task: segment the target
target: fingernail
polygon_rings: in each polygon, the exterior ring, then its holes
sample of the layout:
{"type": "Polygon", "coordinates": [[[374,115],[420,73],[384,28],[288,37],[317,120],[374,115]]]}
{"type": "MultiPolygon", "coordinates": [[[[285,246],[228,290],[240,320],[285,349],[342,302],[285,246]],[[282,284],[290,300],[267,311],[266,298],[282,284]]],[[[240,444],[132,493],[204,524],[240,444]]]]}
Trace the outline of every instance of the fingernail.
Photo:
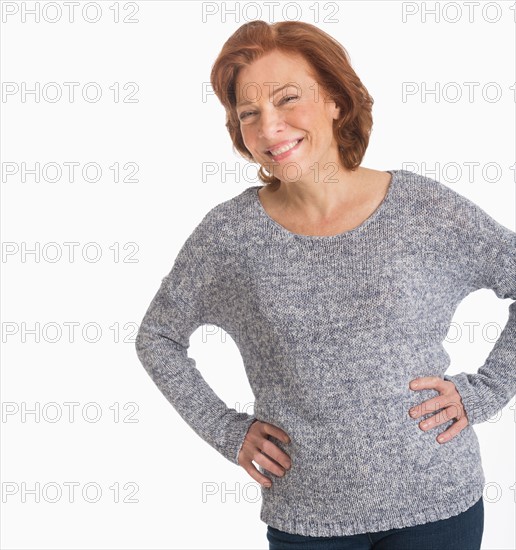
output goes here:
{"type": "Polygon", "coordinates": [[[263,486],[267,488],[270,488],[271,487],[271,483],[267,483],[269,482],[263,484],[263,486]]]}

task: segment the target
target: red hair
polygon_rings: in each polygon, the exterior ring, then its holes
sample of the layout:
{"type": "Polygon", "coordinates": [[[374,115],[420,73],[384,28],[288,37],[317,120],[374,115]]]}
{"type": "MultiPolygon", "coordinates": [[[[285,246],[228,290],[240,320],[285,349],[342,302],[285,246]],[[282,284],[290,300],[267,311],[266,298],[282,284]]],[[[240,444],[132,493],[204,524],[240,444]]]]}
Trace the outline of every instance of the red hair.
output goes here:
{"type": "MultiPolygon", "coordinates": [[[[351,66],[347,52],[339,42],[317,27],[309,23],[297,21],[283,21],[270,24],[261,20],[255,20],[247,23],[238,28],[225,43],[213,65],[210,78],[213,89],[226,111],[226,125],[235,149],[245,158],[252,161],[253,157],[244,144],[236,111],[236,81],[240,69],[250,64],[261,56],[274,50],[299,55],[305,59],[314,72],[318,82],[340,109],[340,118],[334,121],[333,130],[338,146],[340,160],[345,168],[353,170],[360,165],[368,145],[372,124],[372,111],[373,99],[351,66]]],[[[276,184],[281,180],[271,175],[267,176],[260,168],[259,177],[266,184],[276,184]]]]}

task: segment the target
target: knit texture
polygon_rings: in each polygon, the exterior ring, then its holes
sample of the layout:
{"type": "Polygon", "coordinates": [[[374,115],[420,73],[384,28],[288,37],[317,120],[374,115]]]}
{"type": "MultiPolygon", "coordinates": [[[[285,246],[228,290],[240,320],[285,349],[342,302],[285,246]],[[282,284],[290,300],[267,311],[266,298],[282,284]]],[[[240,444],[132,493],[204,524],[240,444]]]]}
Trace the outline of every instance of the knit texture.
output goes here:
{"type": "Polygon", "coordinates": [[[516,393],[516,302],[510,302],[508,320],[484,364],[473,374],[445,375],[451,359],[442,346],[458,304],[473,290],[491,288],[499,298],[516,300],[516,234],[496,221],[475,203],[436,180],[405,170],[389,170],[392,176],[386,197],[374,212],[358,227],[334,236],[309,236],[292,233],[266,214],[254,185],[211,209],[188,237],[150,304],[137,333],[136,352],[153,381],[191,428],[234,465],[249,427],[256,419],[279,426],[291,436],[291,444],[269,438],[292,458],[292,468],[280,477],[259,466],[260,471],[273,480],[272,488],[262,488],[261,520],[279,530],[307,536],[341,536],[400,528],[445,519],[465,511],[481,498],[485,481],[478,440],[473,427],[500,411],[516,393]],[[255,401],[252,416],[228,407],[211,389],[187,352],[190,335],[204,323],[222,328],[237,344],[255,401]],[[409,383],[413,378],[435,376],[455,382],[471,424],[453,439],[441,445],[436,440],[456,419],[424,433],[418,423],[438,410],[412,420],[407,410],[439,394],[434,390],[410,390],[409,383]]]}

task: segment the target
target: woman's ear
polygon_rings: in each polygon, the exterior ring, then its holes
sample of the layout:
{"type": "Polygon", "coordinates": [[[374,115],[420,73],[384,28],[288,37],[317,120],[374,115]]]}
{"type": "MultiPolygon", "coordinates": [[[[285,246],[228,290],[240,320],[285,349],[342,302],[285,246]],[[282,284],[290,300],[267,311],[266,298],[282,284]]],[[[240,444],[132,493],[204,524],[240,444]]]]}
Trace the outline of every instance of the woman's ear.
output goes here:
{"type": "Polygon", "coordinates": [[[331,107],[332,115],[333,120],[339,120],[340,116],[340,107],[333,101],[330,103],[331,107]]]}
{"type": "Polygon", "coordinates": [[[336,103],[335,101],[332,102],[333,112],[333,117],[336,121],[337,120],[340,118],[340,108],[336,103]]]}
{"type": "Polygon", "coordinates": [[[328,95],[325,99],[330,114],[334,120],[338,120],[340,117],[340,108],[337,104],[335,100],[331,98],[332,97],[328,95]]]}

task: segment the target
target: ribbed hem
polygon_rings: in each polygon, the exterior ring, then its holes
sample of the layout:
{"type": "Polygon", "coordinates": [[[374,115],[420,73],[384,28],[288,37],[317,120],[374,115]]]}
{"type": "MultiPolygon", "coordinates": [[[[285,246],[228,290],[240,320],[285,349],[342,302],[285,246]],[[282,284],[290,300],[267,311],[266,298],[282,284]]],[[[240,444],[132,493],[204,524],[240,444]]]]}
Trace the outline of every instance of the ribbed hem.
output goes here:
{"type": "MultiPolygon", "coordinates": [[[[376,532],[419,525],[441,520],[463,513],[471,507],[482,497],[483,491],[483,484],[473,487],[463,488],[464,493],[458,498],[444,502],[437,502],[432,506],[421,509],[415,501],[411,510],[392,509],[382,517],[356,517],[350,516],[338,522],[325,522],[304,518],[291,518],[287,519],[276,513],[271,509],[267,509],[262,505],[260,519],[268,525],[277,529],[294,534],[319,537],[329,536],[345,536],[376,532]]],[[[406,506],[406,502],[402,502],[399,507],[406,506]]]]}

